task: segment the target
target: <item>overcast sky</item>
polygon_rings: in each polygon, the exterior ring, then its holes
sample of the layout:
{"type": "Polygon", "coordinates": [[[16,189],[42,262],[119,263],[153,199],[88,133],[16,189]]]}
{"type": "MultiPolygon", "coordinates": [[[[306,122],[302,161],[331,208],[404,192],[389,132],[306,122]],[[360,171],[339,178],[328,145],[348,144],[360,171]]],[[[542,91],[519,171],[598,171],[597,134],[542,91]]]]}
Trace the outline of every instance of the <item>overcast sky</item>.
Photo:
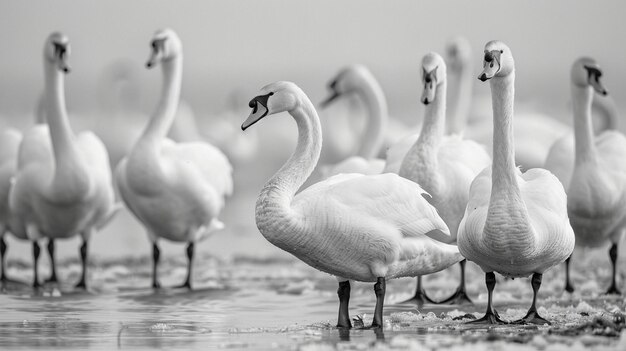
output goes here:
{"type": "Polygon", "coordinates": [[[299,83],[314,100],[323,96],[325,83],[340,67],[356,61],[368,65],[379,79],[388,96],[392,109],[407,105],[417,107],[419,61],[427,51],[442,51],[445,40],[456,35],[464,35],[471,41],[476,57],[475,71],[480,71],[482,47],[490,39],[501,39],[511,47],[516,59],[518,96],[546,103],[567,99],[569,67],[575,58],[584,54],[596,57],[606,72],[605,83],[619,102],[626,100],[626,71],[621,67],[626,58],[623,37],[626,27],[624,2],[619,0],[598,2],[565,0],[500,2],[488,1],[361,1],[296,1],[292,0],[204,1],[113,0],[101,1],[0,1],[0,41],[2,48],[0,63],[0,111],[30,107],[42,88],[41,52],[44,39],[52,30],[61,30],[70,37],[72,48],[71,62],[73,71],[67,80],[69,106],[93,106],[95,88],[101,72],[110,62],[120,58],[127,58],[136,64],[149,101],[155,100],[161,76],[142,68],[148,54],[148,42],[155,29],[165,27],[176,29],[183,41],[185,54],[184,94],[201,109],[213,109],[235,88],[242,87],[254,93],[262,85],[274,80],[291,80],[299,83]]]}

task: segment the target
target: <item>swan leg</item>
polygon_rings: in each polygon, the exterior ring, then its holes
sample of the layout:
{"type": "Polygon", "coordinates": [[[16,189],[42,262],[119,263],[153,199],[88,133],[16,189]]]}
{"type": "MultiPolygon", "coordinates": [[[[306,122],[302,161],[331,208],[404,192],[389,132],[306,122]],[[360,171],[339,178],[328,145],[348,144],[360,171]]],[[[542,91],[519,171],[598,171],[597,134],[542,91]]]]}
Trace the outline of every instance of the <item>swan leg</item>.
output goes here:
{"type": "Polygon", "coordinates": [[[188,271],[187,276],[185,281],[186,282],[181,285],[177,286],[177,288],[187,288],[191,290],[192,289],[191,285],[192,275],[192,265],[194,253],[194,246],[195,246],[194,242],[190,242],[187,247],[186,252],[188,260],[188,271]]]}
{"type": "Polygon", "coordinates": [[[384,300],[386,289],[386,282],[384,277],[378,277],[377,282],[374,286],[374,289],[376,297],[376,304],[375,308],[374,317],[371,327],[383,327],[383,310],[384,300]]]}
{"type": "Polygon", "coordinates": [[[48,240],[47,249],[50,258],[51,266],[51,276],[43,283],[56,283],[58,282],[57,277],[56,270],[55,251],[55,243],[54,239],[51,238],[48,240]]]}
{"type": "Polygon", "coordinates": [[[427,296],[424,289],[422,285],[422,276],[417,276],[417,279],[415,295],[411,298],[405,301],[401,302],[402,303],[413,303],[419,306],[421,306],[425,304],[426,303],[434,304],[438,303],[427,296]]]}
{"type": "Polygon", "coordinates": [[[349,302],[351,289],[349,280],[345,280],[347,281],[339,282],[337,293],[339,298],[339,309],[337,327],[340,328],[353,328],[349,316],[349,302]]]}
{"type": "Polygon", "coordinates": [[[156,289],[160,288],[160,284],[158,280],[157,273],[157,269],[158,263],[160,256],[160,251],[156,241],[153,244],[153,275],[152,286],[155,290],[156,289]]]}
{"type": "Polygon", "coordinates": [[[485,314],[482,318],[468,322],[466,324],[507,324],[509,323],[501,319],[496,311],[492,307],[492,297],[496,282],[495,274],[493,272],[489,272],[485,274],[485,280],[488,291],[488,302],[487,309],[485,314]]]}
{"type": "Polygon", "coordinates": [[[80,280],[75,287],[76,288],[86,289],[86,281],[87,259],[88,253],[87,248],[88,248],[87,244],[87,240],[83,239],[83,240],[82,244],[80,248],[80,252],[82,267],[81,279],[80,280]]]}
{"type": "Polygon", "coordinates": [[[7,249],[7,245],[6,243],[3,235],[1,235],[0,238],[0,282],[4,283],[8,281],[8,279],[6,275],[5,266],[5,257],[7,249]]]}
{"type": "Polygon", "coordinates": [[[609,255],[612,263],[612,280],[611,285],[605,294],[614,294],[621,295],[621,291],[617,288],[616,280],[617,270],[618,246],[617,243],[613,243],[609,251],[609,255]]]}
{"type": "Polygon", "coordinates": [[[565,287],[565,291],[572,293],[574,290],[574,288],[572,284],[571,285],[570,272],[570,261],[572,256],[571,255],[566,259],[565,264],[565,276],[566,282],[565,287]]]}
{"type": "Polygon", "coordinates": [[[41,287],[38,276],[38,262],[40,254],[40,247],[37,241],[33,241],[33,265],[34,273],[33,288],[37,288],[41,287]]]}
{"type": "Polygon", "coordinates": [[[459,262],[461,270],[460,282],[459,286],[454,294],[448,298],[438,303],[441,304],[451,304],[456,305],[469,304],[473,304],[472,300],[469,297],[466,292],[465,283],[465,269],[466,261],[465,259],[459,262]]]}
{"type": "Polygon", "coordinates": [[[542,280],[542,274],[538,273],[534,273],[531,280],[531,283],[533,291],[533,299],[532,304],[530,308],[525,317],[512,323],[519,324],[537,324],[541,325],[546,324],[551,324],[550,322],[539,315],[537,311],[536,306],[537,294],[541,284],[542,280]]]}

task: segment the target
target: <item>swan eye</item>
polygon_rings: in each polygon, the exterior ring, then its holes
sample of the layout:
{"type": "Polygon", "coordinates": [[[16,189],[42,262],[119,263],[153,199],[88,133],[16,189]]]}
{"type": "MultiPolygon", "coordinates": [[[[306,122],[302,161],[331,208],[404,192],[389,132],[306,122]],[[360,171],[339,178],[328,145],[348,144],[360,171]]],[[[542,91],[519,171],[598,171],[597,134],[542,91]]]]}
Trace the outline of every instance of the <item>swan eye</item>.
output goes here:
{"type": "Polygon", "coordinates": [[[503,52],[503,50],[500,50],[501,55],[503,52]]]}

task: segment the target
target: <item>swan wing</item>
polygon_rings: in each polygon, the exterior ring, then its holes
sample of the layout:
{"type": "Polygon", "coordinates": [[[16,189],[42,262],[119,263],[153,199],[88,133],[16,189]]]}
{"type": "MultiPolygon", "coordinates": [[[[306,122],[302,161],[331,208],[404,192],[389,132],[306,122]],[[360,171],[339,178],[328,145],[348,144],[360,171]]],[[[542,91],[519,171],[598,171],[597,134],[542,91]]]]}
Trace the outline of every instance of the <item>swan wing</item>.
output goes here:
{"type": "Polygon", "coordinates": [[[53,163],[52,145],[51,144],[49,130],[47,125],[36,125],[26,131],[19,148],[18,155],[18,170],[23,168],[27,165],[33,163],[45,163],[52,167],[53,163]]]}
{"type": "Polygon", "coordinates": [[[544,167],[555,175],[560,180],[563,185],[564,189],[569,189],[569,186],[574,169],[575,157],[575,142],[573,134],[571,133],[560,138],[551,146],[546,159],[544,167]]]}
{"type": "Polygon", "coordinates": [[[205,142],[197,142],[175,143],[167,139],[163,144],[163,156],[177,163],[181,162],[193,164],[200,173],[214,188],[221,196],[228,196],[232,194],[233,189],[232,166],[224,154],[217,148],[205,142]]]}
{"type": "Polygon", "coordinates": [[[418,139],[419,137],[419,133],[415,133],[407,136],[403,138],[399,141],[388,148],[386,154],[386,163],[384,168],[383,173],[399,173],[404,158],[408,152],[418,139]]]}
{"type": "Polygon", "coordinates": [[[385,161],[381,159],[366,159],[362,157],[352,156],[337,164],[328,166],[324,166],[319,169],[323,179],[329,178],[334,175],[345,173],[357,173],[367,175],[381,174],[385,166],[385,161]]]}
{"type": "Polygon", "coordinates": [[[369,218],[374,218],[380,223],[384,223],[399,230],[403,237],[426,238],[426,233],[439,230],[439,234],[429,233],[429,237],[445,242],[450,242],[450,234],[448,228],[436,211],[424,197],[430,197],[420,186],[413,182],[391,173],[377,175],[345,174],[338,175],[316,184],[306,189],[296,196],[292,204],[293,208],[311,218],[323,218],[327,221],[348,221],[369,222],[369,218]],[[330,211],[340,211],[342,215],[327,216],[326,212],[330,211]]]}

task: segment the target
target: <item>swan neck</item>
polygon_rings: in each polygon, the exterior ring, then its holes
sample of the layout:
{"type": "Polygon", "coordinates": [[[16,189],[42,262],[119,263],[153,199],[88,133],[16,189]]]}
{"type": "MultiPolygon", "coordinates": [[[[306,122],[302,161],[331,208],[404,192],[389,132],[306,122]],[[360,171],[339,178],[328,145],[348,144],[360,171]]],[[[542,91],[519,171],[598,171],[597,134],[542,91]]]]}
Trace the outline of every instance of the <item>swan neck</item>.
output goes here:
{"type": "Polygon", "coordinates": [[[296,120],[298,131],[298,139],[296,149],[289,159],[265,185],[260,195],[258,205],[263,204],[270,203],[280,210],[284,213],[291,210],[291,202],[295,194],[298,190],[312,173],[319,159],[321,150],[322,142],[321,125],[317,114],[311,102],[306,96],[302,96],[300,104],[294,109],[288,112],[296,120]]]}
{"type": "Polygon", "coordinates": [[[513,119],[514,113],[514,72],[502,77],[496,77],[492,78],[490,83],[492,95],[493,121],[493,157],[492,196],[496,193],[515,193],[519,195],[519,189],[516,178],[515,154],[514,145],[513,119]]]}
{"type": "Polygon", "coordinates": [[[589,161],[595,160],[596,155],[591,114],[591,105],[593,97],[593,92],[591,87],[580,87],[572,84],[572,94],[574,121],[575,151],[575,159],[576,164],[589,161]]]}
{"type": "Polygon", "coordinates": [[[448,120],[447,118],[446,130],[447,134],[461,134],[465,129],[471,105],[472,89],[473,75],[471,70],[464,66],[458,70],[451,71],[453,74],[451,94],[451,106],[448,120]]]}
{"type": "MultiPolygon", "coordinates": [[[[66,110],[64,87],[64,73],[60,72],[54,63],[44,59],[45,87],[45,99],[44,108],[46,112],[44,115],[48,125],[56,164],[65,164],[70,166],[78,162],[78,151],[75,145],[74,134],[71,128],[66,110]]],[[[68,167],[56,167],[57,172],[68,167]]]]}
{"type": "Polygon", "coordinates": [[[374,158],[378,156],[383,145],[384,137],[388,122],[388,112],[386,98],[380,86],[376,81],[368,80],[367,84],[361,89],[360,93],[367,108],[369,118],[363,138],[363,142],[360,147],[357,155],[367,159],[374,158]]]}
{"type": "MultiPolygon", "coordinates": [[[[416,142],[408,151],[403,160],[399,171],[399,175],[417,182],[424,186],[423,182],[433,177],[427,175],[437,172],[438,164],[438,153],[441,142],[444,135],[446,102],[446,80],[436,86],[435,98],[431,103],[425,106],[424,120],[420,134],[416,142]]],[[[435,192],[432,188],[427,191],[435,192]]]]}
{"type": "Polygon", "coordinates": [[[445,129],[446,103],[446,96],[447,84],[445,80],[437,85],[434,101],[425,106],[424,119],[420,135],[416,144],[421,150],[431,152],[433,153],[432,157],[436,157],[438,147],[444,135],[445,129]]]}
{"type": "Polygon", "coordinates": [[[178,106],[180,95],[182,76],[182,53],[176,56],[162,62],[163,86],[157,107],[148,125],[143,134],[142,139],[146,139],[159,141],[166,136],[174,120],[178,106]]]}

